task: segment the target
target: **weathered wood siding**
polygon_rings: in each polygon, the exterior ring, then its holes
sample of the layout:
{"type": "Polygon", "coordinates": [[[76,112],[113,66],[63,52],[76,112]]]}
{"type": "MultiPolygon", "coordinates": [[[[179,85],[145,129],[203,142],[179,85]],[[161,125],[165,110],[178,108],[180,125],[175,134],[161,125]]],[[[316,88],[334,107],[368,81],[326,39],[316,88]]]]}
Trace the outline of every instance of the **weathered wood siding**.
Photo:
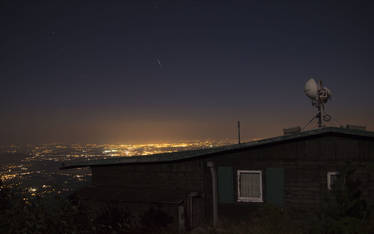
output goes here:
{"type": "Polygon", "coordinates": [[[172,163],[161,163],[154,164],[150,163],[146,164],[131,164],[107,166],[100,166],[92,167],[92,182],[94,186],[105,187],[119,188],[122,190],[126,190],[134,196],[141,194],[142,198],[146,192],[150,194],[149,200],[159,197],[161,198],[175,197],[173,198],[183,197],[191,192],[203,192],[203,165],[197,160],[191,160],[172,163]]]}

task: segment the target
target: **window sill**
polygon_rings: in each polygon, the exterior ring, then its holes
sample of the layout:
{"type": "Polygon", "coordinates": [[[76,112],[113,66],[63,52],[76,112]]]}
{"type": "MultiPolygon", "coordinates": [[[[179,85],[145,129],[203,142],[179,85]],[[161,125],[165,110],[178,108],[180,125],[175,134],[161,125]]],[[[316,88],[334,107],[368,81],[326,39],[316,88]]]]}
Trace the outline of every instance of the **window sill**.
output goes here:
{"type": "Polygon", "coordinates": [[[263,201],[263,199],[255,198],[241,198],[237,199],[237,202],[254,203],[262,203],[263,201]]]}

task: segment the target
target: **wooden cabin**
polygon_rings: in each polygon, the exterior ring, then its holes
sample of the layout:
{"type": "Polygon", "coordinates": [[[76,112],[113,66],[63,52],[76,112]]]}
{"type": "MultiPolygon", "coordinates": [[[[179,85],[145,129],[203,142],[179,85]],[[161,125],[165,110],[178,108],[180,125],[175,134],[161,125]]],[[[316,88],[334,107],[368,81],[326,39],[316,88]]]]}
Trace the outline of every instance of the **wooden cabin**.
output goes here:
{"type": "Polygon", "coordinates": [[[163,210],[173,218],[173,224],[175,228],[181,230],[194,228],[204,222],[214,225],[220,217],[239,217],[264,204],[272,204],[278,206],[297,209],[313,209],[319,206],[324,194],[329,190],[339,173],[349,161],[356,169],[356,175],[361,181],[363,195],[370,203],[374,203],[374,132],[342,128],[326,127],[252,142],[208,149],[161,154],[147,156],[125,157],[65,165],[63,169],[82,167],[90,167],[92,171],[92,184],[76,193],[82,201],[97,203],[103,203],[115,201],[140,214],[150,207],[156,207],[163,210]]]}

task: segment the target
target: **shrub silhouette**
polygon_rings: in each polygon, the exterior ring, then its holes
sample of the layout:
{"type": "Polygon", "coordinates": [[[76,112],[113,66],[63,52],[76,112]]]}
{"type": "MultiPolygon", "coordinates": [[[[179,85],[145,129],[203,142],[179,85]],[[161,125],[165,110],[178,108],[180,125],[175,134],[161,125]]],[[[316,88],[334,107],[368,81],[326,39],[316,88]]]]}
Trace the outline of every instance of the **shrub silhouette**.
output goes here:
{"type": "Polygon", "coordinates": [[[140,224],[143,229],[156,231],[159,230],[167,228],[167,226],[173,222],[173,218],[160,209],[156,209],[153,207],[149,208],[144,214],[140,216],[140,224]]]}
{"type": "Polygon", "coordinates": [[[347,164],[336,181],[332,186],[332,190],[325,194],[321,209],[318,215],[318,220],[313,224],[312,233],[341,234],[359,234],[369,233],[368,229],[370,210],[366,202],[363,198],[361,188],[362,182],[358,179],[354,177],[356,170],[351,163],[347,163],[347,164]]]}
{"type": "Polygon", "coordinates": [[[134,227],[133,222],[133,217],[126,209],[122,208],[116,203],[111,203],[104,208],[97,216],[94,221],[95,228],[98,233],[113,233],[111,232],[120,233],[126,233],[130,231],[134,227]]]}

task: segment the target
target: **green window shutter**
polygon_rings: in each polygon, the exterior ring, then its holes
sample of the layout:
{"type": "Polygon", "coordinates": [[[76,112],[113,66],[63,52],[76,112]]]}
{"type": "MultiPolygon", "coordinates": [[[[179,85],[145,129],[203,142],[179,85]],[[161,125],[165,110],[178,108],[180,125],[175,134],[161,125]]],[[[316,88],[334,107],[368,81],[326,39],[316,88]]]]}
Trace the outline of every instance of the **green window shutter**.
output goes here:
{"type": "Polygon", "coordinates": [[[234,196],[233,175],[233,168],[231,167],[219,167],[217,168],[218,186],[218,199],[219,203],[233,203],[234,201],[234,196]]]}
{"type": "Polygon", "coordinates": [[[267,168],[266,171],[266,202],[270,203],[271,204],[279,206],[283,206],[284,204],[284,168],[267,168]]]}

